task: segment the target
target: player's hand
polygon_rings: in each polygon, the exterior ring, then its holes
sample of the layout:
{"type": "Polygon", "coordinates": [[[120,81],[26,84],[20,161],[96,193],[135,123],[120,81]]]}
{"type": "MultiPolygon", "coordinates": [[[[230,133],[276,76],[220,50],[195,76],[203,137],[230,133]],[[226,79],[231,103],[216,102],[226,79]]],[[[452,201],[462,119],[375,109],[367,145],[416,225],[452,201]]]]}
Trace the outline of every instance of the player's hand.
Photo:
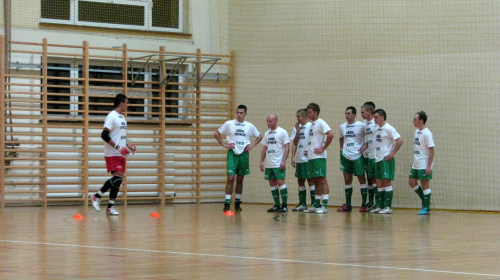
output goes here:
{"type": "Polygon", "coordinates": [[[296,167],[296,163],[294,159],[292,159],[291,163],[292,167],[296,168],[294,167],[296,167]]]}
{"type": "Polygon", "coordinates": [[[127,141],[127,147],[130,151],[134,153],[136,150],[136,146],[131,143],[127,141]]]}
{"type": "Polygon", "coordinates": [[[234,149],[235,148],[235,144],[233,143],[226,143],[228,144],[224,144],[224,147],[228,149],[234,149]]]}
{"type": "Polygon", "coordinates": [[[260,163],[260,169],[263,173],[265,169],[264,167],[264,163],[260,163]]]}
{"type": "Polygon", "coordinates": [[[130,150],[126,147],[121,147],[119,151],[122,156],[125,157],[130,153],[130,150]]]}

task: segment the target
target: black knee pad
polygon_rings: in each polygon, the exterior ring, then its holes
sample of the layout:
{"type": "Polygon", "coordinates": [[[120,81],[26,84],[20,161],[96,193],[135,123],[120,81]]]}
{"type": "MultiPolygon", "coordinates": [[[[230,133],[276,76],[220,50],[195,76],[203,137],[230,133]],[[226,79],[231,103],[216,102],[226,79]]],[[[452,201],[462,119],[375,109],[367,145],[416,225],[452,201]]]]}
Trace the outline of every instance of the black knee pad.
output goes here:
{"type": "Polygon", "coordinates": [[[119,189],[123,180],[123,178],[119,176],[114,175],[110,180],[111,180],[111,184],[113,188],[115,188],[119,189]]]}

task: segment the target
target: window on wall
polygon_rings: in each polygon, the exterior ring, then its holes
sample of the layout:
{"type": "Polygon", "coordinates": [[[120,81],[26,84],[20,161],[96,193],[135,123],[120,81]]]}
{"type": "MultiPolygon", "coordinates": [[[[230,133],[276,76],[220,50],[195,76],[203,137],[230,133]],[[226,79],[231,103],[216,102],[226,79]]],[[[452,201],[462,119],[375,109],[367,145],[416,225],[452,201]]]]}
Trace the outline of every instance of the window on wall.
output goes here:
{"type": "MultiPolygon", "coordinates": [[[[66,116],[76,118],[81,118],[83,114],[83,95],[81,87],[84,83],[80,80],[66,78],[83,78],[82,65],[74,61],[68,62],[54,62],[48,63],[47,109],[49,115],[66,116]]],[[[152,64],[142,70],[137,68],[127,69],[129,76],[127,80],[131,80],[132,75],[136,78],[135,83],[128,82],[127,87],[128,107],[127,112],[128,118],[143,119],[158,119],[160,113],[159,86],[160,77],[159,66],[152,64]]],[[[122,92],[123,71],[121,66],[115,66],[103,61],[93,61],[89,67],[89,109],[89,116],[106,116],[113,108],[114,95],[122,92]]],[[[165,108],[166,118],[178,120],[183,110],[177,106],[183,103],[178,100],[179,94],[179,86],[171,84],[183,81],[182,75],[175,75],[166,89],[165,108]]]]}
{"type": "Polygon", "coordinates": [[[98,27],[154,31],[174,32],[178,33],[182,32],[183,0],[41,0],[41,22],[48,23],[98,27]]]}

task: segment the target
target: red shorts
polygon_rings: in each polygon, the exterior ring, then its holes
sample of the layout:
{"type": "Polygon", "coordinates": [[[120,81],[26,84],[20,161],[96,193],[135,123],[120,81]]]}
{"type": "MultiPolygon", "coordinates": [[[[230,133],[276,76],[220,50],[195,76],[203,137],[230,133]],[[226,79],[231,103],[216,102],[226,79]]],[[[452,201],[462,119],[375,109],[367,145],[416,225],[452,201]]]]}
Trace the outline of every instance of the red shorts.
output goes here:
{"type": "Polygon", "coordinates": [[[113,156],[109,157],[105,157],[107,172],[120,171],[124,173],[125,173],[126,165],[126,160],[124,157],[120,156],[113,156]]]}

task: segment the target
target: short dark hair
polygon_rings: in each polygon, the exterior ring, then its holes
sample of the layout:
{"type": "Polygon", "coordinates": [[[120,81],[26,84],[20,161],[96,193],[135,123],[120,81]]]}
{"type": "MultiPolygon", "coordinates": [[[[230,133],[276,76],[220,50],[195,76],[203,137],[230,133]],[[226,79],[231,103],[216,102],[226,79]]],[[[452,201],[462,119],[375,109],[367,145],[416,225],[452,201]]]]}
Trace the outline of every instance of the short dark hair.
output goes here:
{"type": "Polygon", "coordinates": [[[419,119],[419,120],[423,120],[424,125],[425,124],[427,120],[427,116],[425,112],[424,111],[420,111],[415,114],[418,115],[419,119]]]}
{"type": "Polygon", "coordinates": [[[348,110],[352,110],[350,111],[354,114],[356,114],[356,108],[352,106],[350,106],[346,108],[346,112],[348,110]]]}
{"type": "Polygon", "coordinates": [[[374,106],[365,103],[362,107],[363,108],[368,111],[370,111],[373,115],[374,110],[375,110],[374,106]]]}
{"type": "MultiPolygon", "coordinates": [[[[374,109],[375,110],[376,107],[374,102],[370,101],[366,102],[365,101],[364,105],[369,105],[373,107],[372,113],[374,109]]],[[[366,107],[365,109],[367,109],[366,107]]]]}
{"type": "Polygon", "coordinates": [[[384,120],[387,120],[386,116],[386,112],[382,109],[378,109],[374,111],[373,114],[379,114],[379,115],[384,117],[384,120]]]}
{"type": "Polygon", "coordinates": [[[307,110],[305,107],[304,109],[300,109],[296,112],[299,114],[303,116],[307,116],[307,110]]]}
{"type": "Polygon", "coordinates": [[[320,110],[320,106],[318,104],[314,103],[310,103],[307,107],[307,109],[311,109],[313,111],[318,113],[319,116],[320,110]]]}
{"type": "Polygon", "coordinates": [[[247,107],[244,105],[240,105],[236,108],[239,109],[243,109],[246,114],[247,112],[247,107]]]}
{"type": "Polygon", "coordinates": [[[128,98],[127,97],[127,96],[121,93],[120,93],[116,95],[114,99],[114,108],[116,108],[122,103],[126,102],[128,98]]]}

